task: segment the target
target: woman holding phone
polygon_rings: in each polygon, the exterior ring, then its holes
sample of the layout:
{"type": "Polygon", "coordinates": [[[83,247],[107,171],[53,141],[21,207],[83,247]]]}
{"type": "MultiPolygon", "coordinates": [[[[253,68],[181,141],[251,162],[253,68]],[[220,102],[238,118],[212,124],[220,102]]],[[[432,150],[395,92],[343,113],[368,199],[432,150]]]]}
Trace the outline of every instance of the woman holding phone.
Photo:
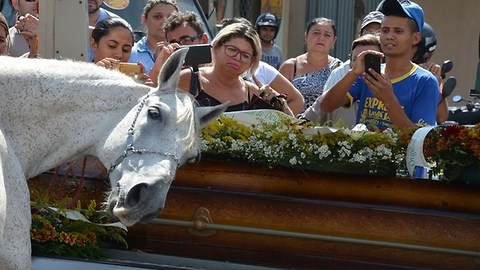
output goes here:
{"type": "MultiPolygon", "coordinates": [[[[109,18],[99,22],[92,31],[90,43],[94,54],[93,62],[100,66],[111,69],[115,69],[119,67],[120,63],[124,63],[128,62],[134,41],[133,31],[128,23],[124,20],[120,18],[109,18]]],[[[154,85],[149,76],[145,74],[144,67],[139,62],[140,68],[140,72],[134,76],[140,82],[152,86],[154,85]]]]}

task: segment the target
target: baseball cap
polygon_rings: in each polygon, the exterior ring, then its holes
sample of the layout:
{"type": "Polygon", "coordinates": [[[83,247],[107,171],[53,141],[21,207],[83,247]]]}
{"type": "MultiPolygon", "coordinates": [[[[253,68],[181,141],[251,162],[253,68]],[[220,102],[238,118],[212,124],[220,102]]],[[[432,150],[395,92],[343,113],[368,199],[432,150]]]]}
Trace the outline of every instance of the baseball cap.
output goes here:
{"type": "Polygon", "coordinates": [[[423,9],[417,4],[408,0],[404,0],[400,2],[396,0],[385,0],[379,4],[377,10],[381,12],[386,16],[392,15],[397,16],[407,17],[413,19],[416,23],[420,32],[422,31],[424,23],[424,16],[423,9]]]}
{"type": "Polygon", "coordinates": [[[370,13],[365,16],[361,24],[360,31],[361,31],[368,25],[372,23],[377,23],[381,24],[384,14],[379,11],[371,11],[370,13]]]}

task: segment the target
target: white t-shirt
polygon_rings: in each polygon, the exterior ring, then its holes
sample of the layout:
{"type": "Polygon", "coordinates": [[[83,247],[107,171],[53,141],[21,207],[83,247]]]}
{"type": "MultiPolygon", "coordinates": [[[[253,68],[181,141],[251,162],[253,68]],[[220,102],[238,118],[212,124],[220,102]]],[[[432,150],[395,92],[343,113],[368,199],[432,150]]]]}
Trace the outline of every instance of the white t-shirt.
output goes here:
{"type": "MultiPolygon", "coordinates": [[[[356,122],[356,115],[358,108],[358,102],[356,102],[349,107],[340,107],[330,113],[325,113],[321,111],[320,106],[320,98],[316,98],[318,99],[304,112],[303,117],[311,121],[318,122],[323,124],[328,121],[330,126],[336,123],[340,120],[349,128],[355,126],[356,122]]],[[[324,86],[324,93],[328,91],[339,81],[347,74],[350,69],[350,61],[346,61],[338,67],[332,71],[324,86]]]]}
{"type": "MultiPolygon", "coordinates": [[[[279,71],[273,67],[266,63],[260,60],[259,65],[255,71],[254,70],[254,74],[258,81],[265,85],[268,85],[272,83],[272,82],[276,77],[279,73],[279,71]]],[[[243,74],[246,76],[242,76],[247,79],[253,83],[255,83],[255,82],[251,77],[249,74],[243,74]]]]}

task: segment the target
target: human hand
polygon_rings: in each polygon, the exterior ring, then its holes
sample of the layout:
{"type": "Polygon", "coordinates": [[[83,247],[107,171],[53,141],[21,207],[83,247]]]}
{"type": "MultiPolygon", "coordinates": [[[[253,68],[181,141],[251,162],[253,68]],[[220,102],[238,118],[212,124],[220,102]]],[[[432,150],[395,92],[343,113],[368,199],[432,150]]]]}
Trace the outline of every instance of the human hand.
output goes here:
{"type": "Polygon", "coordinates": [[[420,66],[431,72],[437,79],[437,80],[439,83],[440,84],[443,80],[441,76],[441,66],[437,64],[431,62],[428,62],[420,64],[420,66]]]}
{"type": "Polygon", "coordinates": [[[27,14],[24,16],[19,17],[19,18],[15,24],[15,28],[17,28],[20,33],[26,38],[24,39],[32,38],[36,37],[38,33],[39,21],[37,17],[31,14],[27,14]]]}
{"type": "Polygon", "coordinates": [[[369,89],[372,93],[374,97],[381,101],[387,106],[391,101],[396,100],[396,96],[394,95],[392,83],[391,83],[389,78],[384,74],[379,74],[373,71],[371,77],[368,73],[364,73],[364,80],[369,89]]]}
{"type": "Polygon", "coordinates": [[[268,85],[264,85],[259,88],[259,94],[258,96],[269,103],[275,108],[293,117],[294,117],[294,115],[289,106],[286,99],[288,97],[284,94],[280,94],[275,90],[268,85]]]}
{"type": "Polygon", "coordinates": [[[384,58],[384,54],[380,52],[372,50],[367,50],[358,54],[354,62],[350,64],[351,70],[356,76],[359,76],[366,72],[365,67],[365,56],[369,54],[373,55],[377,55],[382,59],[384,58]]]}
{"type": "Polygon", "coordinates": [[[157,83],[158,76],[163,65],[171,54],[181,46],[177,43],[170,44],[166,42],[159,42],[158,44],[157,42],[157,46],[155,49],[155,60],[154,64],[151,69],[149,74],[150,78],[153,78],[153,82],[156,86],[158,82],[157,83]]]}
{"type": "Polygon", "coordinates": [[[96,63],[96,64],[105,68],[112,69],[116,68],[116,67],[120,61],[118,59],[110,58],[104,58],[97,62],[96,63]]]}
{"type": "Polygon", "coordinates": [[[159,42],[155,50],[155,63],[160,62],[163,64],[170,55],[178,49],[181,47],[178,43],[174,43],[170,44],[169,43],[159,42]]]}
{"type": "Polygon", "coordinates": [[[141,69],[140,73],[135,76],[135,79],[139,82],[143,84],[147,85],[151,87],[156,87],[156,84],[151,80],[150,76],[149,76],[145,73],[145,69],[144,65],[140,62],[136,63],[139,65],[140,65],[141,69]]]}
{"type": "Polygon", "coordinates": [[[268,85],[264,85],[259,88],[259,92],[258,96],[267,101],[269,101],[273,98],[280,95],[279,93],[268,85]]]}

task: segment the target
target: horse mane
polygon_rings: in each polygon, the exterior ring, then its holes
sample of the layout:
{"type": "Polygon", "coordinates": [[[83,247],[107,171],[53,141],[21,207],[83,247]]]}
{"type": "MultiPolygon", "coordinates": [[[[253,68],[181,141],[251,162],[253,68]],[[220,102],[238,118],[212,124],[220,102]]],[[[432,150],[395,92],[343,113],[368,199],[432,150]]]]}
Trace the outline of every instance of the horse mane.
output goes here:
{"type": "Polygon", "coordinates": [[[186,142],[186,147],[189,148],[194,147],[196,140],[196,134],[201,130],[199,120],[194,114],[195,112],[196,102],[194,98],[191,94],[181,90],[177,90],[176,95],[178,99],[182,104],[185,109],[180,112],[177,116],[177,124],[179,124],[190,119],[195,122],[189,125],[189,129],[185,135],[185,138],[181,138],[182,141],[186,141],[190,137],[190,141],[186,142]]]}

